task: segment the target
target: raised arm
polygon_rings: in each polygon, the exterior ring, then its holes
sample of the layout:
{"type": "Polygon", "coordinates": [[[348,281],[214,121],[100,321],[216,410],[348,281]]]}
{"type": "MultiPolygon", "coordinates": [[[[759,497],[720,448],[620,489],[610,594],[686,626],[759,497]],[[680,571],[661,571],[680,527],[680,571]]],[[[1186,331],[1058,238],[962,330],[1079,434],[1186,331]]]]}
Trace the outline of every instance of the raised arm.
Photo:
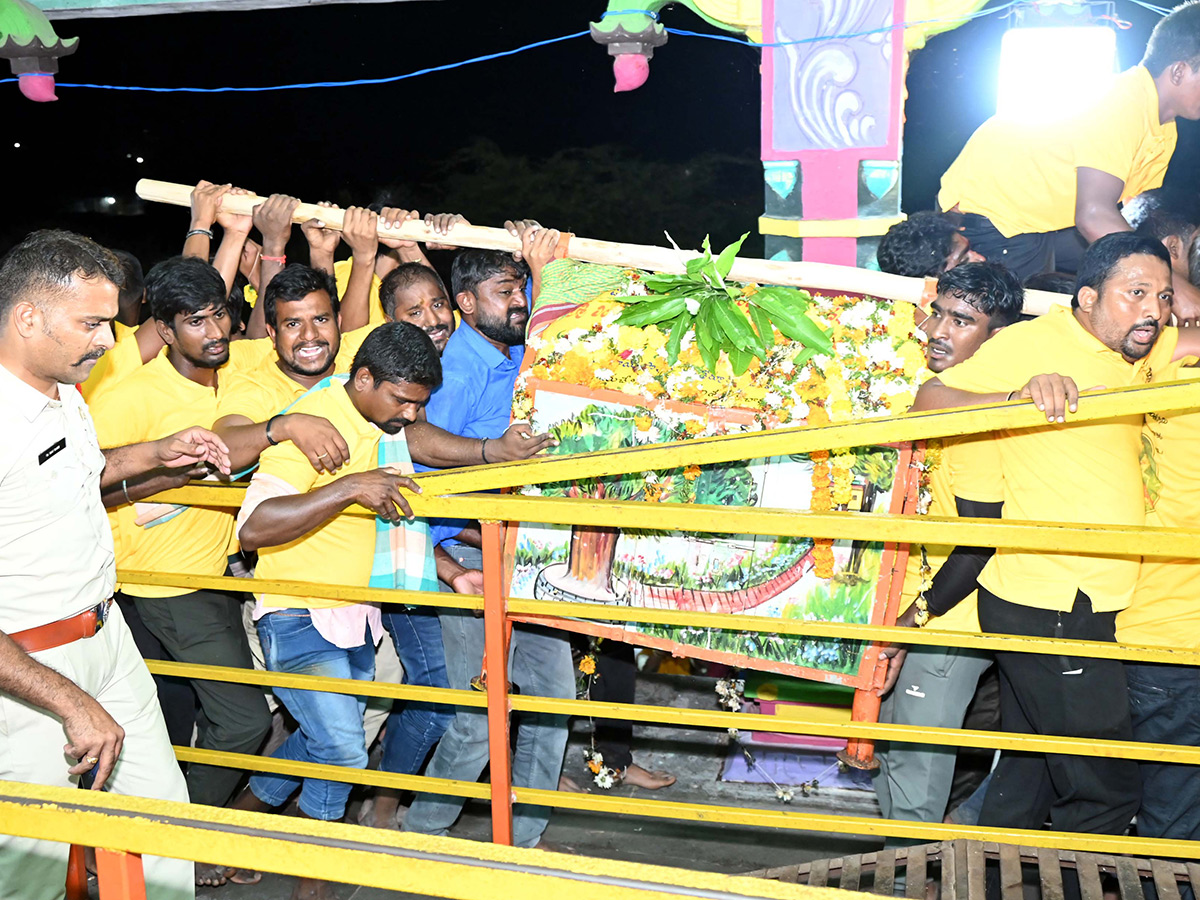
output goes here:
{"type": "Polygon", "coordinates": [[[211,254],[212,229],[217,217],[217,211],[222,197],[231,190],[232,185],[228,184],[217,185],[202,179],[197,184],[190,195],[191,207],[191,219],[182,252],[184,257],[196,257],[208,262],[211,254]]]}
{"type": "Polygon", "coordinates": [[[1119,206],[1124,184],[1120,178],[1099,170],[1080,166],[1076,171],[1077,185],[1075,216],[1076,227],[1089,244],[1110,233],[1132,229],[1121,213],[1119,206]]]}
{"type": "Polygon", "coordinates": [[[368,324],[370,313],[370,290],[375,273],[376,257],[379,241],[377,233],[379,218],[373,211],[359,207],[349,207],[345,213],[342,237],[352,250],[352,263],[350,276],[340,304],[341,329],[345,332],[360,328],[368,324]]]}
{"type": "MultiPolygon", "coordinates": [[[[227,295],[232,292],[250,230],[253,224],[251,216],[222,211],[217,213],[216,221],[223,229],[221,241],[212,263],[220,273],[225,284],[227,295]]],[[[243,189],[234,187],[229,190],[230,195],[248,193],[243,189]]]]}
{"type": "Polygon", "coordinates": [[[317,528],[352,505],[358,504],[368,508],[387,521],[399,523],[404,515],[412,519],[411,509],[399,490],[400,486],[416,492],[420,490],[412,480],[389,469],[376,469],[368,472],[346,475],[320,488],[303,493],[270,497],[257,504],[238,530],[238,537],[244,551],[254,551],[291,542],[317,528]]]}
{"type": "MultiPolygon", "coordinates": [[[[300,201],[296,198],[274,193],[263,203],[253,209],[253,223],[263,237],[262,248],[259,295],[264,293],[270,281],[284,266],[286,258],[286,249],[292,228],[292,216],[300,201]]],[[[246,338],[258,338],[267,336],[265,317],[265,303],[256,303],[247,327],[246,338]]]]}
{"type": "MultiPolygon", "coordinates": [[[[309,246],[309,264],[311,268],[320,269],[330,274],[334,273],[334,254],[343,237],[337,230],[327,228],[322,220],[314,218],[302,223],[301,230],[309,246]]],[[[327,201],[321,201],[317,205],[325,208],[338,209],[337,205],[327,201]]]]}

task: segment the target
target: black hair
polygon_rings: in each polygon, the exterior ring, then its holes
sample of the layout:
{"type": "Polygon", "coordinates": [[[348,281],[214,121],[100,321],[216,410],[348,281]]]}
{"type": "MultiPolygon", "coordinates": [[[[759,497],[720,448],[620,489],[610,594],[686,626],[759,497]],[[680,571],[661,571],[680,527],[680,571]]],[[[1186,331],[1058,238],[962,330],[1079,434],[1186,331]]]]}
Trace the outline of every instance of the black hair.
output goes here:
{"type": "Polygon", "coordinates": [[[881,238],[877,251],[877,260],[881,271],[892,274],[916,277],[933,277],[945,272],[946,260],[953,248],[953,236],[961,231],[957,216],[928,210],[915,213],[907,219],[892,226],[881,238]]]}
{"type": "Polygon", "coordinates": [[[1191,0],[1174,8],[1172,12],[1157,23],[1150,36],[1141,63],[1154,77],[1158,77],[1165,69],[1177,62],[1186,62],[1194,72],[1200,67],[1200,0],[1191,0]]]}
{"type": "Polygon", "coordinates": [[[5,322],[15,303],[27,298],[37,302],[45,295],[61,295],[67,292],[74,278],[90,279],[101,278],[119,287],[123,280],[120,263],[113,253],[85,236],[62,230],[41,230],[32,233],[9,251],[0,262],[0,323],[5,322]]]}
{"type": "Polygon", "coordinates": [[[1136,255],[1149,255],[1161,259],[1169,268],[1171,264],[1170,254],[1159,240],[1134,232],[1115,232],[1100,238],[1089,246],[1080,263],[1072,304],[1073,309],[1079,306],[1078,296],[1081,288],[1090,287],[1101,293],[1104,284],[1121,261],[1128,257],[1136,255]]]}
{"type": "Polygon", "coordinates": [[[264,291],[260,302],[264,303],[264,316],[267,324],[276,327],[277,319],[276,305],[280,302],[296,302],[317,291],[324,291],[329,295],[334,316],[339,312],[339,302],[336,282],[333,276],[326,271],[299,264],[292,264],[287,266],[270,281],[264,291]]]}
{"type": "Polygon", "coordinates": [[[1024,283],[1024,289],[1052,292],[1069,295],[1074,293],[1076,280],[1076,276],[1068,273],[1055,271],[1035,274],[1026,279],[1024,283]]]}
{"type": "Polygon", "coordinates": [[[1018,278],[1002,264],[988,262],[973,262],[957,266],[939,275],[936,293],[961,299],[989,317],[990,328],[1007,326],[1017,321],[1022,311],[1024,300],[1024,290],[1018,278]]]}
{"type": "Polygon", "coordinates": [[[379,326],[369,333],[352,360],[351,374],[366,366],[378,388],[384,382],[417,384],[434,390],[442,383],[442,370],[440,357],[431,339],[422,329],[406,322],[390,322],[379,326]]]}
{"type": "Polygon", "coordinates": [[[1200,198],[1187,194],[1181,195],[1177,192],[1170,192],[1160,188],[1144,192],[1129,200],[1122,208],[1122,215],[1136,232],[1161,241],[1173,236],[1189,239],[1200,224],[1200,198]]]}
{"type": "Polygon", "coordinates": [[[454,258],[451,271],[452,291],[454,299],[463,292],[474,292],[479,284],[497,275],[510,272],[519,277],[529,277],[529,269],[524,260],[515,260],[510,252],[495,250],[483,250],[472,249],[460,251],[454,258]]]}
{"type": "Polygon", "coordinates": [[[382,281],[379,288],[379,296],[384,313],[388,319],[394,319],[397,293],[407,289],[423,280],[430,281],[445,291],[445,285],[438,273],[432,267],[416,262],[406,262],[389,272],[382,281]]]}
{"type": "Polygon", "coordinates": [[[122,274],[122,281],[118,284],[119,292],[118,303],[123,307],[135,302],[141,303],[145,289],[143,268],[139,260],[131,252],[115,249],[111,251],[118,260],[122,274]]]}
{"type": "Polygon", "coordinates": [[[191,315],[210,308],[229,308],[229,300],[223,278],[212,265],[200,258],[180,256],[162,261],[151,268],[145,279],[147,297],[153,318],[173,327],[176,315],[191,315]]]}

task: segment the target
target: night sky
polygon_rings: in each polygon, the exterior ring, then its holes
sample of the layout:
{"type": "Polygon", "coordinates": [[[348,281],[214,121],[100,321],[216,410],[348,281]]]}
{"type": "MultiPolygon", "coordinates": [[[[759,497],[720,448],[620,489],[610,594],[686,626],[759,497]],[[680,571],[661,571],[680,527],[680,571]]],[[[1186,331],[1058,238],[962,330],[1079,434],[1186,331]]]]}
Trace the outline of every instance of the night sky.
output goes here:
{"type": "MultiPolygon", "coordinates": [[[[479,224],[499,225],[504,215],[527,216],[592,237],[664,243],[663,228],[686,246],[711,231],[715,242],[753,229],[762,207],[759,155],[759,50],[675,35],[655,54],[648,83],[632,93],[612,94],[610,57],[588,37],[389,85],[212,95],[134,93],[61,88],[57,104],[33,104],[9,84],[0,86],[8,208],[0,234],[3,247],[35,227],[68,226],[137,253],[148,264],[179,250],[187,221],[186,211],[133,203],[136,178],[230,181],[264,194],[275,190],[347,204],[389,200],[397,205],[462,212],[479,224]],[[95,212],[106,194],[117,198],[116,215],[95,212]]],[[[80,50],[62,61],[59,81],[152,86],[240,86],[389,76],[585,30],[603,3],[525,1],[509,3],[413,0],[404,2],[233,12],[54,21],[60,36],[80,36],[80,50]]],[[[904,164],[905,211],[930,207],[939,177],[976,125],[993,111],[1002,19],[991,16],[934,39],[911,59],[904,164]]],[[[1135,25],[1118,36],[1122,67],[1137,63],[1156,15],[1124,2],[1117,12],[1135,25]]],[[[1200,136],[1194,123],[1180,123],[1181,138],[1168,183],[1193,186],[1200,166],[1200,136]]],[[[663,15],[672,28],[712,30],[680,6],[663,15]]]]}

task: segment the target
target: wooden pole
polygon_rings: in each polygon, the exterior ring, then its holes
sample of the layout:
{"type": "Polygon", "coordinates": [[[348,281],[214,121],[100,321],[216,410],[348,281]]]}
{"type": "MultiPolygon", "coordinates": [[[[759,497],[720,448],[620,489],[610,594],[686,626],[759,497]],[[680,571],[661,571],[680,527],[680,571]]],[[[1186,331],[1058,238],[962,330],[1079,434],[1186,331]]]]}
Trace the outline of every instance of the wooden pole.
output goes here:
{"type": "MultiPolygon", "coordinates": [[[[905,277],[864,269],[823,263],[746,259],[736,259],[729,277],[737,281],[802,287],[825,293],[859,293],[885,299],[902,300],[922,305],[927,296],[927,279],[905,277]]],[[[683,273],[686,261],[701,254],[694,251],[677,251],[672,248],[595,240],[570,235],[565,255],[577,260],[670,273],[683,273]]],[[[442,244],[471,248],[519,251],[520,240],[501,228],[459,224],[444,235],[432,235],[420,221],[408,221],[398,229],[379,230],[386,237],[423,241],[433,239],[442,244]]],[[[191,185],[141,179],[136,186],[137,195],[145,200],[186,207],[190,206],[191,185]]],[[[343,211],[301,202],[292,219],[298,223],[317,218],[334,231],[342,229],[343,211]]],[[[1070,305],[1070,296],[1041,291],[1027,291],[1024,312],[1036,315],[1044,314],[1053,305],[1070,305]]],[[[224,195],[220,209],[247,215],[266,198],[254,194],[224,195]]]]}

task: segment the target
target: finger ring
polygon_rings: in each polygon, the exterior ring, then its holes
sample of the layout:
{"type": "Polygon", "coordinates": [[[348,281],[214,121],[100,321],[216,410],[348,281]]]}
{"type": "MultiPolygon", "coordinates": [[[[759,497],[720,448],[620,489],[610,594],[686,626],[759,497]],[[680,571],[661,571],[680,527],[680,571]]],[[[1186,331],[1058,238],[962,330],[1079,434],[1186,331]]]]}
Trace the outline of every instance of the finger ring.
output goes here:
{"type": "Polygon", "coordinates": [[[94,765],[99,762],[99,757],[87,757],[85,760],[86,763],[94,765]]]}
{"type": "Polygon", "coordinates": [[[326,453],[324,453],[319,455],[316,458],[321,459],[326,457],[330,454],[326,453]]]}

